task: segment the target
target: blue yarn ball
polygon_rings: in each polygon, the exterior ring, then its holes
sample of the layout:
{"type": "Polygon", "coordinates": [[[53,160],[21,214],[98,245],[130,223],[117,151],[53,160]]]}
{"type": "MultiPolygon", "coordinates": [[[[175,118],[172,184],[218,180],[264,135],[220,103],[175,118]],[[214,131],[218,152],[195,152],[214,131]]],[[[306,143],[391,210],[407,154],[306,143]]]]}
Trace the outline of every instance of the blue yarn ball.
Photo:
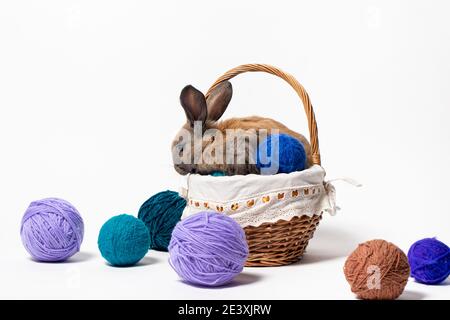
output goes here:
{"type": "Polygon", "coordinates": [[[411,275],[417,282],[430,285],[438,284],[444,281],[450,275],[450,250],[448,246],[435,238],[425,238],[414,243],[409,250],[408,254],[408,258],[411,268],[411,275]]]}
{"type": "Polygon", "coordinates": [[[103,257],[113,266],[130,266],[135,264],[141,260],[146,254],[148,252],[150,241],[150,237],[147,228],[143,222],[133,216],[125,214],[121,214],[110,219],[103,225],[100,231],[98,239],[98,247],[103,257]]]}
{"type": "Polygon", "coordinates": [[[257,162],[256,166],[260,170],[262,174],[289,173],[304,170],[306,166],[306,152],[302,143],[290,135],[284,134],[277,134],[275,135],[270,135],[258,145],[257,156],[257,162]]]}
{"type": "Polygon", "coordinates": [[[183,211],[186,206],[187,201],[176,192],[168,190],[156,194],[143,203],[138,212],[138,218],[143,221],[146,226],[147,227],[150,239],[150,248],[153,249],[163,251],[168,251],[168,247],[171,237],[172,232],[176,224],[180,221],[183,211]]]}
{"type": "Polygon", "coordinates": [[[221,176],[225,176],[225,173],[220,171],[215,171],[211,173],[211,176],[219,177],[221,176]]]}

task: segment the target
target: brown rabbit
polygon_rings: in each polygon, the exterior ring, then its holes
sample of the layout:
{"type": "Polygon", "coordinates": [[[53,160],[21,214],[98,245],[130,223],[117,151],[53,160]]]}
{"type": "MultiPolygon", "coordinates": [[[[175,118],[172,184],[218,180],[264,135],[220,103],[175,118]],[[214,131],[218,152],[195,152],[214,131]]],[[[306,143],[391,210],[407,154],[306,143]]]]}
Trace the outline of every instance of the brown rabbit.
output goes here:
{"type": "Polygon", "coordinates": [[[186,114],[187,122],[178,133],[172,144],[172,154],[175,168],[177,172],[183,175],[190,173],[196,173],[206,175],[216,171],[222,172],[227,175],[259,173],[255,159],[257,141],[263,133],[270,134],[273,130],[293,136],[303,144],[307,155],[307,168],[311,163],[311,146],[303,135],[291,130],[281,123],[272,119],[255,116],[236,118],[218,121],[225,111],[232,97],[232,86],[230,82],[226,81],[216,87],[207,98],[202,93],[189,84],[182,90],[180,96],[180,102],[186,114]],[[236,148],[235,141],[244,141],[243,148],[236,148]]]}

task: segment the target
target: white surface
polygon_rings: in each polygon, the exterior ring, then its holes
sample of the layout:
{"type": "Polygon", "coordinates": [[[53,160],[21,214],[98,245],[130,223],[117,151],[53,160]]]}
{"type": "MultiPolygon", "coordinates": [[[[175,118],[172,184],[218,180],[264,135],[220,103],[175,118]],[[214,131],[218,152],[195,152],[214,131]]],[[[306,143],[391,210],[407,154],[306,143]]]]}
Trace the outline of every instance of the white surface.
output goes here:
{"type": "MultiPolygon", "coordinates": [[[[368,238],[365,234],[356,235],[350,228],[339,227],[332,220],[344,220],[346,217],[331,218],[327,215],[309,247],[308,252],[301,262],[293,265],[275,268],[247,268],[228,286],[223,288],[209,289],[190,286],[182,283],[167,262],[168,254],[154,251],[149,253],[139,265],[127,268],[117,268],[108,266],[101,258],[95,248],[91,251],[84,250],[72,259],[70,263],[54,264],[32,262],[21,250],[9,256],[9,260],[1,259],[2,266],[0,298],[85,299],[354,299],[342,271],[346,256],[358,242],[368,238]]],[[[450,282],[438,286],[426,286],[410,281],[400,299],[449,299],[450,282]]]]}
{"type": "MultiPolygon", "coordinates": [[[[448,182],[450,178],[450,90],[450,26],[448,1],[294,1],[274,5],[273,1],[228,1],[214,4],[209,1],[4,1],[0,2],[0,187],[1,206],[0,249],[0,298],[179,298],[353,298],[341,271],[345,258],[359,242],[382,237],[407,250],[412,241],[434,235],[449,244],[450,210],[448,206],[448,182]],[[187,82],[205,90],[224,70],[248,62],[271,63],[294,74],[309,92],[316,110],[323,163],[329,177],[351,176],[365,185],[359,189],[337,184],[338,203],[343,209],[338,216],[324,219],[302,263],[288,267],[268,269],[247,269],[238,281],[245,283],[230,288],[210,290],[191,287],[179,282],[167,263],[165,254],[150,252],[143,266],[124,269],[111,268],[104,264],[96,248],[98,231],[104,221],[113,215],[125,212],[135,213],[146,198],[158,191],[178,188],[180,181],[171,166],[169,145],[185,118],[177,99],[181,89],[187,82]],[[86,221],[86,235],[80,255],[67,264],[41,264],[30,261],[20,242],[19,231],[20,219],[30,201],[47,196],[63,197],[76,205],[86,221]]],[[[306,122],[297,97],[280,79],[260,74],[250,74],[234,80],[234,96],[226,116],[259,114],[274,117],[294,129],[306,132],[306,122]]],[[[429,287],[410,282],[404,298],[450,298],[449,280],[444,286],[429,287]]]]}

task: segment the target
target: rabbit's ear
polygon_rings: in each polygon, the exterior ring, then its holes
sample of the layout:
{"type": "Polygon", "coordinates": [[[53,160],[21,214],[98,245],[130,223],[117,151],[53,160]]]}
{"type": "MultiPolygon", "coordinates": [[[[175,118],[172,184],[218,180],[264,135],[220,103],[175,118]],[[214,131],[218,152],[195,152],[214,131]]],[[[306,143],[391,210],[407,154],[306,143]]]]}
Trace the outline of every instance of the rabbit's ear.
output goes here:
{"type": "Polygon", "coordinates": [[[215,88],[213,90],[208,97],[207,102],[206,100],[207,106],[208,120],[217,121],[223,114],[227,108],[230,101],[232,97],[232,92],[233,92],[231,83],[228,81],[224,81],[215,88]]]}
{"type": "Polygon", "coordinates": [[[198,90],[191,85],[187,85],[181,92],[180,97],[180,102],[186,114],[188,121],[193,125],[195,121],[205,122],[207,117],[207,109],[205,96],[198,90]]]}

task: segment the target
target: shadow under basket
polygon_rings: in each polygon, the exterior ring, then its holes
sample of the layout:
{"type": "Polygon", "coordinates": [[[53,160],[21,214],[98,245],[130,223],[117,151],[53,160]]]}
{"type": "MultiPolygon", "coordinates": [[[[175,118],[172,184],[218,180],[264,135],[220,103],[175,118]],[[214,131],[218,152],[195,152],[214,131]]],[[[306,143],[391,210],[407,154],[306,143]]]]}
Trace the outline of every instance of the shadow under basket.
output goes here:
{"type": "Polygon", "coordinates": [[[232,176],[216,177],[196,175],[188,176],[186,195],[188,202],[182,217],[185,217],[205,209],[210,209],[234,218],[244,228],[249,248],[249,255],[245,266],[252,267],[261,267],[280,266],[294,263],[300,260],[322,217],[322,213],[335,209],[329,197],[334,191],[330,185],[324,182],[325,171],[320,165],[320,157],[317,125],[313,109],[308,95],[302,85],[291,75],[273,66],[262,64],[247,64],[231,69],[219,78],[215,82],[208,91],[206,97],[221,83],[245,72],[265,72],[279,77],[286,81],[296,92],[301,99],[308,122],[309,134],[311,147],[308,159],[309,166],[305,170],[287,174],[232,176]]]}
{"type": "Polygon", "coordinates": [[[246,267],[278,266],[287,265],[296,262],[300,260],[322,217],[322,214],[310,216],[305,215],[298,217],[293,217],[290,221],[280,220],[275,223],[265,223],[257,227],[249,226],[244,228],[249,248],[249,256],[246,263],[246,267]]]}

